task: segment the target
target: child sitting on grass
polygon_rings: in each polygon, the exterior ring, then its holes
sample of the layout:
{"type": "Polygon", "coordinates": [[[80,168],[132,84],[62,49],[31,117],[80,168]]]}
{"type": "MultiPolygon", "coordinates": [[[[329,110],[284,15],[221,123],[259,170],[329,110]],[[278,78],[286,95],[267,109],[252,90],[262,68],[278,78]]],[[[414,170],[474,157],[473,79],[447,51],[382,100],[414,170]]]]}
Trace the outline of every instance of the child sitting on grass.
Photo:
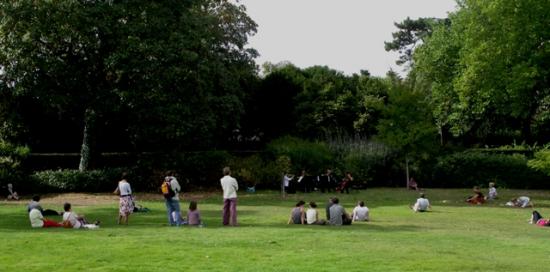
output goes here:
{"type": "Polygon", "coordinates": [[[201,220],[200,213],[197,208],[197,202],[195,201],[191,201],[190,203],[188,212],[187,217],[187,224],[191,226],[201,226],[203,225],[201,220]]]}
{"type": "Polygon", "coordinates": [[[79,228],[88,229],[94,229],[99,228],[99,221],[94,222],[93,224],[89,224],[83,215],[78,215],[72,211],[71,204],[69,203],[65,203],[64,205],[63,222],[63,226],[66,228],[70,228],[81,229],[79,228]]]}
{"type": "Polygon", "coordinates": [[[490,182],[489,185],[489,190],[487,198],[487,200],[492,200],[496,199],[498,194],[497,193],[494,182],[490,182]]]}

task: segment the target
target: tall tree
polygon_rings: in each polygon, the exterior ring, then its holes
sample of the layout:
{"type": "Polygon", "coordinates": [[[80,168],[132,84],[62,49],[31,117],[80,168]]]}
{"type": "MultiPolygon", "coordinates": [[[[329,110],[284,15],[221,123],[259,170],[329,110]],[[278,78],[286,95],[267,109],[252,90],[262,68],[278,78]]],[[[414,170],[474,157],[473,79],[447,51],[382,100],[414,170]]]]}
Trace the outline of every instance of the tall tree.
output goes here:
{"type": "Polygon", "coordinates": [[[132,115],[129,130],[136,145],[159,143],[178,149],[198,143],[208,144],[221,132],[237,126],[243,110],[241,101],[244,95],[240,88],[241,83],[255,74],[253,58],[256,54],[254,50],[245,48],[248,36],[255,33],[256,25],[246,14],[244,7],[225,0],[152,2],[142,0],[131,3],[108,1],[83,1],[3,1],[0,5],[0,65],[3,69],[2,80],[9,91],[16,95],[26,95],[57,111],[80,111],[83,129],[80,169],[85,170],[89,167],[96,130],[103,112],[126,108],[132,115]]]}

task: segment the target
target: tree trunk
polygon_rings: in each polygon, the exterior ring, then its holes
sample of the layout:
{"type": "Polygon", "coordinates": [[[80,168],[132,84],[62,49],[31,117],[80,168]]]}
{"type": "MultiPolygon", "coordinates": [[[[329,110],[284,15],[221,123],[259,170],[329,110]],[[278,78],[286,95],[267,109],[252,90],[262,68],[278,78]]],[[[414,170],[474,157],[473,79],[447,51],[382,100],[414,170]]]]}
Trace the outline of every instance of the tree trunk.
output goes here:
{"type": "Polygon", "coordinates": [[[409,174],[409,160],[407,155],[405,159],[406,163],[406,189],[410,188],[409,187],[409,179],[410,181],[409,174]]]}
{"type": "Polygon", "coordinates": [[[84,115],[84,122],[83,137],[80,156],[81,156],[80,161],[79,167],[79,171],[84,171],[89,170],[93,158],[92,154],[94,133],[93,133],[95,122],[95,112],[91,108],[87,108],[84,115]]]}

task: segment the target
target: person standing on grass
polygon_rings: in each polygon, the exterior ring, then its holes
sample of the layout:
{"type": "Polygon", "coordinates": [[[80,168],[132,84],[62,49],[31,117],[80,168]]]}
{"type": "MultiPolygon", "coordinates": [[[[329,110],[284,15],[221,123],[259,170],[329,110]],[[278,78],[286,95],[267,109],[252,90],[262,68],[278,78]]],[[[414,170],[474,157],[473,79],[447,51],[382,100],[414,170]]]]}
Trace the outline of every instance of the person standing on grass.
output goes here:
{"type": "Polygon", "coordinates": [[[231,175],[231,171],[229,167],[223,167],[223,173],[224,177],[220,180],[223,193],[224,202],[223,209],[223,225],[225,226],[229,225],[233,226],[237,226],[237,196],[238,184],[236,179],[230,176],[231,175]]]}
{"type": "Polygon", "coordinates": [[[304,208],[305,202],[301,200],[294,206],[296,207],[292,209],[290,217],[287,224],[305,224],[305,213],[304,208]]]}
{"type": "Polygon", "coordinates": [[[353,222],[358,221],[369,221],[369,211],[368,207],[366,207],[363,201],[359,201],[357,204],[357,206],[353,209],[352,216],[352,220],[353,222]]]}
{"type": "Polygon", "coordinates": [[[414,212],[425,212],[432,208],[431,207],[431,206],[428,199],[426,198],[424,193],[422,193],[420,194],[420,198],[418,198],[416,202],[411,208],[412,208],[414,212]]]}
{"type": "Polygon", "coordinates": [[[47,219],[43,217],[41,212],[38,209],[34,208],[29,212],[29,217],[31,225],[34,228],[43,228],[58,227],[62,227],[63,225],[59,223],[52,220],[47,219]]]}
{"type": "Polygon", "coordinates": [[[350,217],[345,211],[345,210],[339,203],[339,199],[337,198],[333,198],[332,200],[333,204],[330,208],[330,219],[329,221],[330,225],[340,226],[343,225],[351,225],[352,221],[350,217]]]}
{"type": "Polygon", "coordinates": [[[166,171],[165,182],[169,184],[170,188],[173,192],[174,196],[170,198],[165,198],[165,205],[167,209],[168,222],[172,226],[180,226],[182,223],[182,219],[180,206],[179,199],[179,192],[181,191],[181,187],[178,182],[172,171],[166,171]]]}
{"type": "Polygon", "coordinates": [[[119,211],[118,224],[128,225],[128,219],[130,214],[133,213],[134,208],[134,204],[133,200],[131,187],[127,180],[127,173],[123,171],[121,179],[118,183],[118,185],[113,194],[119,195],[119,211]]]}

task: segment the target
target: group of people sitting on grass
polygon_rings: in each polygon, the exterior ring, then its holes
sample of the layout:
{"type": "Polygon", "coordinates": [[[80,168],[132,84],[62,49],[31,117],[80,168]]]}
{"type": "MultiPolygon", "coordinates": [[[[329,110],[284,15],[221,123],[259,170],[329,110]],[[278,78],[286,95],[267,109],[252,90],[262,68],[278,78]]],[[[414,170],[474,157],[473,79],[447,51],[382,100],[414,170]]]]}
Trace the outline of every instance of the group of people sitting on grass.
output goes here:
{"type": "Polygon", "coordinates": [[[359,201],[353,210],[351,215],[346,212],[343,206],[339,204],[339,199],[335,197],[330,197],[326,206],[326,220],[319,218],[319,214],[317,210],[317,204],[314,202],[309,202],[309,207],[306,211],[304,201],[300,200],[291,211],[290,218],[289,216],[288,224],[297,224],[320,225],[333,225],[337,226],[346,225],[350,225],[356,221],[369,221],[369,210],[363,201],[359,201]]]}
{"type": "MultiPolygon", "coordinates": [[[[468,197],[465,201],[471,204],[478,205],[486,203],[488,201],[494,200],[498,198],[498,194],[494,182],[489,182],[489,188],[487,196],[483,194],[478,186],[473,186],[473,195],[468,197]]],[[[528,196],[521,196],[510,200],[504,205],[511,207],[521,207],[519,208],[533,207],[533,204],[528,196]]]]}
{"type": "Polygon", "coordinates": [[[33,196],[32,201],[27,205],[27,209],[29,216],[30,221],[33,228],[40,228],[59,227],[81,229],[94,229],[99,227],[100,222],[96,221],[93,223],[89,223],[83,215],[79,215],[72,211],[71,203],[65,203],[63,208],[64,212],[58,212],[54,210],[48,209],[43,209],[40,203],[40,196],[33,196]],[[62,221],[60,222],[46,218],[45,219],[44,215],[51,216],[62,216],[62,221]]]}

